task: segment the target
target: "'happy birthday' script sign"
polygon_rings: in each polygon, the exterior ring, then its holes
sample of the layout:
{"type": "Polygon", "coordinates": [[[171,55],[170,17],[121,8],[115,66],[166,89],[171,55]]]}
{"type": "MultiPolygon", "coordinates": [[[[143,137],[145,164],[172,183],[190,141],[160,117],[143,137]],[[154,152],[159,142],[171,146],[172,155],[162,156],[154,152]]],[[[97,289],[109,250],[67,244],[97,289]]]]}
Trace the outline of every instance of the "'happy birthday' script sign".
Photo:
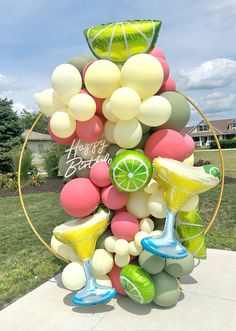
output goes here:
{"type": "Polygon", "coordinates": [[[102,161],[109,163],[111,163],[112,160],[107,152],[106,154],[106,149],[108,145],[104,139],[102,139],[92,143],[87,143],[83,142],[79,139],[74,139],[70,147],[66,151],[67,159],[66,163],[68,166],[67,170],[64,176],[65,178],[69,178],[73,176],[77,171],[83,170],[87,168],[91,168],[93,164],[97,162],[102,161]]]}

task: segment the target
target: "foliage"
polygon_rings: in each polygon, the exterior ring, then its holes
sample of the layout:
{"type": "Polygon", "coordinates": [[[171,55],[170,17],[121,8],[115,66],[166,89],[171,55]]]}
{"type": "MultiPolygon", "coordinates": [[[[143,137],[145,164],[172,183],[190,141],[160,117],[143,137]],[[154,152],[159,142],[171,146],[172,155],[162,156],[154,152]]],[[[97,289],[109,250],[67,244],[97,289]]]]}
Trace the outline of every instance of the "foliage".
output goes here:
{"type": "Polygon", "coordinates": [[[201,159],[194,163],[194,166],[198,166],[199,167],[207,164],[211,164],[212,163],[208,160],[203,160],[201,159]]]}
{"type": "Polygon", "coordinates": [[[13,101],[6,98],[4,99],[0,99],[0,172],[6,173],[12,170],[12,164],[10,155],[9,153],[22,141],[21,135],[23,131],[23,128],[19,119],[16,113],[13,109],[13,101]]]}
{"type": "Polygon", "coordinates": [[[62,145],[57,145],[59,144],[52,143],[50,147],[44,152],[43,157],[44,166],[48,176],[53,177],[57,177],[58,173],[58,166],[60,158],[62,157],[67,147],[62,145]]]}
{"type": "MultiPolygon", "coordinates": [[[[15,173],[0,174],[0,189],[9,189],[13,191],[19,190],[18,189],[18,185],[17,174],[15,173]]],[[[32,175],[28,176],[27,180],[23,180],[21,184],[21,188],[32,186],[39,186],[45,182],[45,178],[41,175],[37,174],[32,175]]]]}
{"type": "MultiPolygon", "coordinates": [[[[38,116],[41,113],[37,111],[33,112],[23,109],[23,110],[20,116],[20,121],[24,130],[29,129],[30,129],[35,120],[38,116]]],[[[48,118],[45,116],[47,115],[42,115],[40,119],[34,128],[34,131],[46,134],[48,134],[48,118]]]]}
{"type": "MultiPolygon", "coordinates": [[[[21,176],[23,179],[27,179],[33,167],[32,164],[32,159],[33,159],[32,155],[32,151],[28,149],[25,149],[22,160],[21,169],[21,176]]],[[[11,156],[12,161],[13,165],[13,170],[16,174],[18,172],[19,160],[21,149],[16,149],[12,151],[11,156]]]]}
{"type": "MultiPolygon", "coordinates": [[[[236,140],[234,139],[230,140],[221,140],[219,141],[220,143],[221,148],[224,149],[232,148],[236,148],[236,140]]],[[[212,141],[210,144],[210,149],[217,149],[217,145],[215,141],[212,141]]]]}
{"type": "Polygon", "coordinates": [[[27,186],[39,186],[45,182],[45,178],[41,175],[39,174],[35,174],[37,175],[31,175],[27,182],[27,186]]]}

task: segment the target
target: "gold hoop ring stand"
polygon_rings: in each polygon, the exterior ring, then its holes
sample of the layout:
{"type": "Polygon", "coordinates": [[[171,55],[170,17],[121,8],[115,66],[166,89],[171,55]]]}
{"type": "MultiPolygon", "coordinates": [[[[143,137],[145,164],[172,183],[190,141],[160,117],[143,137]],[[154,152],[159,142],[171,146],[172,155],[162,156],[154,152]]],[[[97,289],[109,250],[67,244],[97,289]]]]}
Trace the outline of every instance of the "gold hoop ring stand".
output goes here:
{"type": "MultiPolygon", "coordinates": [[[[26,218],[29,225],[36,236],[43,245],[53,254],[57,257],[65,262],[69,263],[70,261],[59,255],[55,253],[47,242],[43,239],[34,226],[30,218],[26,209],[22,193],[21,184],[21,170],[23,155],[28,141],[32,131],[42,116],[42,112],[36,119],[28,133],[25,140],[20,154],[18,170],[18,190],[21,204],[26,218]]],[[[185,97],[188,102],[194,107],[208,125],[213,135],[217,145],[220,159],[220,164],[222,175],[220,190],[216,207],[210,220],[205,230],[205,235],[209,231],[214,222],[220,206],[222,199],[224,184],[224,163],[223,156],[220,144],[216,134],[213,127],[205,115],[193,101],[181,92],[177,91],[180,94],[185,97]]]]}

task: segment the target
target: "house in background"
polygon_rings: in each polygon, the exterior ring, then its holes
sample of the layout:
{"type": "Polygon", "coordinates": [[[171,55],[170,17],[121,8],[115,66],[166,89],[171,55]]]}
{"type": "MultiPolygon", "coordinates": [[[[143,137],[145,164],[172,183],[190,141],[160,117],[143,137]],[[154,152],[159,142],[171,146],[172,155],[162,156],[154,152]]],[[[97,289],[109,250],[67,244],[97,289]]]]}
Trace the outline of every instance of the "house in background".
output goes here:
{"type": "MultiPolygon", "coordinates": [[[[36,162],[40,162],[42,159],[42,153],[48,149],[53,140],[52,139],[49,135],[33,131],[32,132],[27,143],[27,147],[32,151],[33,155],[33,161],[36,162]]],[[[25,130],[22,135],[23,138],[25,139],[29,131],[30,130],[25,130]]]]}
{"type": "MultiPolygon", "coordinates": [[[[185,134],[187,134],[191,136],[195,142],[197,147],[209,147],[211,141],[214,141],[214,138],[209,128],[207,123],[203,120],[194,126],[184,128],[181,132],[185,134]]],[[[236,119],[225,119],[221,120],[214,120],[210,121],[210,122],[214,129],[219,140],[223,140],[232,139],[236,136],[236,119]]]]}

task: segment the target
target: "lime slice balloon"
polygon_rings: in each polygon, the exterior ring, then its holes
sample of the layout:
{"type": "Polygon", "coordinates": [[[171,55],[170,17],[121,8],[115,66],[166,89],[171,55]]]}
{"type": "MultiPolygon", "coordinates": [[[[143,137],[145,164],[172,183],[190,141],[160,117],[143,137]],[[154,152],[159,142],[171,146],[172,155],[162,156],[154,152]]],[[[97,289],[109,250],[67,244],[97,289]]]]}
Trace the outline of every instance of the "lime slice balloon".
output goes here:
{"type": "Polygon", "coordinates": [[[151,179],[152,175],[152,165],[149,159],[143,154],[139,152],[135,151],[127,151],[120,154],[114,158],[112,162],[109,170],[111,179],[113,184],[118,190],[126,192],[136,192],[141,190],[145,188],[148,184],[151,179]]]}
{"type": "Polygon", "coordinates": [[[151,302],[154,298],[155,296],[155,286],[152,279],[151,278],[142,268],[137,265],[133,265],[131,264],[124,267],[121,272],[120,277],[121,284],[124,290],[129,297],[135,301],[141,304],[147,304],[151,302]]]}
{"type": "Polygon", "coordinates": [[[130,56],[141,53],[146,53],[153,49],[157,39],[161,25],[161,22],[157,20],[142,20],[144,21],[135,20],[131,21],[103,24],[85,29],[84,32],[88,45],[95,56],[100,59],[107,59],[117,63],[124,63],[130,56]]]}
{"type": "Polygon", "coordinates": [[[204,171],[209,174],[213,176],[219,178],[217,179],[221,180],[221,173],[220,169],[216,166],[212,164],[207,164],[203,166],[204,171]]]}

